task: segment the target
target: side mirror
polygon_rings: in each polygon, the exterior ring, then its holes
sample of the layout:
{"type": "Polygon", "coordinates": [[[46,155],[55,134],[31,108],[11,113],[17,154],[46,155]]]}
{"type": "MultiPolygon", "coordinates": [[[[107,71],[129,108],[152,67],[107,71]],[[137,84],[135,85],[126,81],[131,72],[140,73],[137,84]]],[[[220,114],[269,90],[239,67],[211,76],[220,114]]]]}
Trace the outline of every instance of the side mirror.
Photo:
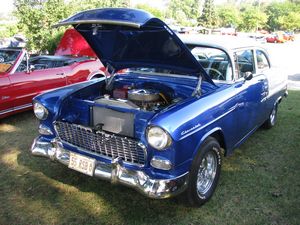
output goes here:
{"type": "Polygon", "coordinates": [[[250,80],[254,77],[253,76],[252,72],[248,71],[249,72],[245,72],[244,79],[246,80],[250,80]]]}

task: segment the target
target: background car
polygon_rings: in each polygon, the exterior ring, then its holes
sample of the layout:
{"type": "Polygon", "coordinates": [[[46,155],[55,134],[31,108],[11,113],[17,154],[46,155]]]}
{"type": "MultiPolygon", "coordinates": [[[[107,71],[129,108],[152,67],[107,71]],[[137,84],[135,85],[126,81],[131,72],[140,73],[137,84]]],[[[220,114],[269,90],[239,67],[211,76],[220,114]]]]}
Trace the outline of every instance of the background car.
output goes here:
{"type": "Polygon", "coordinates": [[[267,42],[266,35],[258,33],[252,33],[248,35],[248,37],[262,44],[265,44],[267,42]]]}
{"type": "Polygon", "coordinates": [[[271,34],[266,37],[266,41],[269,43],[285,43],[286,41],[286,40],[283,35],[282,33],[273,33],[271,34]]]}
{"type": "Polygon", "coordinates": [[[82,53],[79,48],[74,48],[69,51],[70,55],[64,56],[60,56],[62,48],[68,49],[65,44],[60,44],[56,56],[51,56],[47,55],[43,56],[38,56],[30,58],[28,52],[22,48],[4,48],[0,49],[0,118],[19,112],[30,109],[32,106],[32,98],[37,95],[46,91],[60,87],[88,80],[101,77],[105,75],[105,69],[99,59],[95,57],[95,55],[91,49],[89,50],[86,49],[87,43],[77,32],[72,31],[72,37],[68,35],[68,38],[75,39],[78,46],[84,46],[82,53]]]}
{"type": "Polygon", "coordinates": [[[283,34],[285,39],[289,41],[294,41],[295,39],[295,34],[292,32],[284,32],[284,34],[283,34]]]}

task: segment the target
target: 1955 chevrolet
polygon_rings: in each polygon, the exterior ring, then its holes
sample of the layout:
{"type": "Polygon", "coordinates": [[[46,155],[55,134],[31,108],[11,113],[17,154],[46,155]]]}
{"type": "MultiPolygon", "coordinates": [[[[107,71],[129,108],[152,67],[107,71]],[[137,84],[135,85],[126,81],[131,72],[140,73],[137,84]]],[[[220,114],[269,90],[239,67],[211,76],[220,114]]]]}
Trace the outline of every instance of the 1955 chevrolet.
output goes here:
{"type": "Polygon", "coordinates": [[[40,120],[39,135],[33,142],[31,150],[33,155],[48,157],[82,173],[129,186],[152,198],[166,198],[184,192],[191,204],[201,205],[210,199],[217,185],[221,168],[221,154],[229,155],[257,129],[262,125],[269,129],[275,125],[278,105],[287,93],[286,88],[287,82],[271,65],[268,55],[264,49],[235,38],[192,36],[183,36],[179,38],[165,23],[144,11],[129,9],[96,9],[79,13],[61,22],[57,26],[72,25],[87,41],[112,75],[109,77],[73,85],[37,96],[34,100],[34,110],[36,117],[40,120]],[[116,73],[123,69],[127,69],[125,73],[116,73]]]}

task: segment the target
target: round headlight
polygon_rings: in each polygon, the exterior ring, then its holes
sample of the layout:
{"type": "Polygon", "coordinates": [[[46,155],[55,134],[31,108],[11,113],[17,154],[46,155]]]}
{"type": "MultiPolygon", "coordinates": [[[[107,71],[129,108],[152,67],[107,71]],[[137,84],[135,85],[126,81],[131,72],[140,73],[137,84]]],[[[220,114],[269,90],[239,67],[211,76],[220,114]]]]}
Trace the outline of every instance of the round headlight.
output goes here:
{"type": "Polygon", "coordinates": [[[34,105],[33,109],[34,111],[35,116],[40,120],[45,120],[47,118],[48,114],[48,110],[41,104],[37,102],[35,102],[34,105]]]}
{"type": "Polygon", "coordinates": [[[148,129],[147,136],[147,140],[150,145],[154,148],[158,150],[162,150],[167,147],[171,144],[171,139],[167,132],[165,132],[162,128],[158,127],[151,127],[148,129]]]}

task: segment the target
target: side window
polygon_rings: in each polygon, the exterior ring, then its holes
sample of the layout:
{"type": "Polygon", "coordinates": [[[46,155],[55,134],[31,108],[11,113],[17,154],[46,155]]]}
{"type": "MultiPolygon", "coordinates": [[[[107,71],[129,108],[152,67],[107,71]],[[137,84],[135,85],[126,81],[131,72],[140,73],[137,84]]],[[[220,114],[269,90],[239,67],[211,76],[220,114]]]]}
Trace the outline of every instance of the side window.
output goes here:
{"type": "Polygon", "coordinates": [[[256,50],[256,55],[257,67],[260,71],[261,70],[269,69],[270,67],[268,60],[264,52],[260,50],[256,50]]]}
{"type": "Polygon", "coordinates": [[[249,72],[254,73],[254,60],[253,51],[251,50],[242,50],[244,51],[239,51],[235,53],[235,69],[238,75],[238,78],[244,77],[246,72],[249,72]]]}
{"type": "Polygon", "coordinates": [[[47,68],[47,65],[46,65],[42,63],[40,58],[36,57],[34,57],[29,60],[29,64],[32,66],[34,66],[34,71],[38,70],[42,70],[47,68]]]}
{"type": "Polygon", "coordinates": [[[24,56],[21,62],[16,71],[17,72],[26,72],[27,70],[27,61],[28,57],[27,54],[25,55],[24,56]]]}

